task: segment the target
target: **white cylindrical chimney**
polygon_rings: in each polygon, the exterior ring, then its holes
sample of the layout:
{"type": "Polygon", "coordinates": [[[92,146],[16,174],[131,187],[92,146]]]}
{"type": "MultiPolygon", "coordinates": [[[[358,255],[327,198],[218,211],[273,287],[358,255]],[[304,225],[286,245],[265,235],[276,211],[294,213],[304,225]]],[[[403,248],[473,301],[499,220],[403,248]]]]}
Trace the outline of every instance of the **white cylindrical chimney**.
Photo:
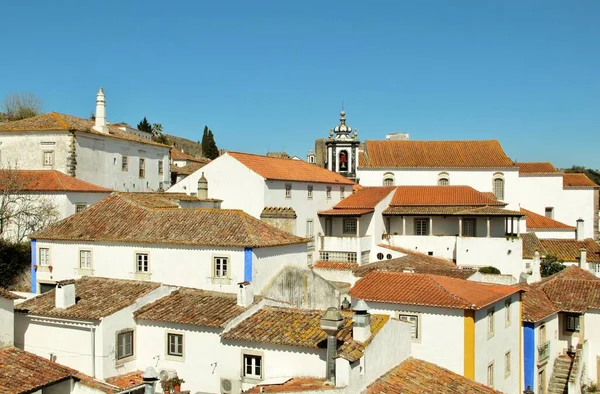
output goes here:
{"type": "Polygon", "coordinates": [[[584,220],[581,218],[579,218],[576,222],[576,240],[579,241],[583,241],[584,239],[584,220]]]}
{"type": "Polygon", "coordinates": [[[529,283],[532,283],[541,281],[541,260],[539,251],[536,250],[533,257],[531,269],[531,275],[529,283]]]}
{"type": "Polygon", "coordinates": [[[207,180],[204,175],[204,171],[201,177],[198,182],[197,194],[197,198],[201,200],[205,200],[208,199],[208,184],[207,180]]]}
{"type": "Polygon", "coordinates": [[[97,94],[96,102],[96,106],[95,121],[94,130],[103,133],[108,133],[106,118],[106,107],[105,96],[102,88],[100,88],[97,94]]]}
{"type": "Polygon", "coordinates": [[[368,306],[363,300],[359,300],[353,309],[354,313],[353,320],[353,339],[358,342],[364,342],[369,339],[371,335],[370,324],[371,322],[370,315],[368,312],[368,306]]]}
{"type": "Polygon", "coordinates": [[[75,288],[75,281],[73,280],[58,281],[55,291],[55,307],[58,309],[65,309],[71,306],[75,305],[76,301],[75,288]]]}
{"type": "Polygon", "coordinates": [[[581,249],[580,247],[580,254],[578,266],[582,269],[587,270],[587,253],[586,249],[582,247],[581,249]]]}

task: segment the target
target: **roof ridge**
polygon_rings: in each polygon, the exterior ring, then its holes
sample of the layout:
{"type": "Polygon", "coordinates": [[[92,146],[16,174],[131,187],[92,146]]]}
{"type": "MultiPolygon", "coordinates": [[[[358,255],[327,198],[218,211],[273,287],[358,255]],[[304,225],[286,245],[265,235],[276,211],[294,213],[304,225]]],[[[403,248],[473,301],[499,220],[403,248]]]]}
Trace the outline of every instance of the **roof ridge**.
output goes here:
{"type": "MultiPolygon", "coordinates": [[[[477,306],[476,305],[465,299],[451,292],[447,289],[440,283],[436,280],[437,275],[435,275],[421,274],[426,276],[429,280],[437,286],[443,291],[454,298],[463,302],[467,305],[470,307],[464,309],[473,309],[477,306]]],[[[451,278],[449,279],[453,279],[455,278],[451,278]]]]}

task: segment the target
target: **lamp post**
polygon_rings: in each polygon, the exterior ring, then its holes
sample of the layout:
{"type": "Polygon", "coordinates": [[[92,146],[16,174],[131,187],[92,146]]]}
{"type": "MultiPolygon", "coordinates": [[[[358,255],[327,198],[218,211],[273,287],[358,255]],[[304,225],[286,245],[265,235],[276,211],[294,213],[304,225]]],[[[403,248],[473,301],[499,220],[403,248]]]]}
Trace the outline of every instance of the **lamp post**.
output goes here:
{"type": "Polygon", "coordinates": [[[320,325],[327,335],[327,356],[326,360],[327,364],[326,375],[326,384],[335,386],[335,362],[334,358],[337,348],[337,340],[336,336],[344,324],[344,319],[338,309],[330,306],[320,320],[320,325]]]}

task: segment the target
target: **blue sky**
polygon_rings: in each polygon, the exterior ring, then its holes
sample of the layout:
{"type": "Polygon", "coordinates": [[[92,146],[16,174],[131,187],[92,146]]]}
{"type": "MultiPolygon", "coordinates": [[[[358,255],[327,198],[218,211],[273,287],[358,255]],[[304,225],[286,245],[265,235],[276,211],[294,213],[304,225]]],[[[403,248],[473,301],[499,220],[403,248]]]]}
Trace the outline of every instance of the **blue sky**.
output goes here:
{"type": "Polygon", "coordinates": [[[284,150],[304,158],[317,137],[325,137],[337,123],[342,100],[351,126],[358,128],[360,139],[381,139],[389,132],[408,132],[414,140],[451,139],[499,139],[509,157],[521,161],[551,161],[560,168],[574,164],[600,168],[600,1],[348,1],[144,1],[77,1],[5,1],[0,33],[3,38],[0,61],[0,98],[11,92],[33,92],[44,100],[44,109],[86,117],[94,110],[96,90],[101,86],[106,90],[108,121],[135,124],[145,116],[152,122],[162,123],[166,132],[198,140],[206,123],[213,131],[220,148],[258,153],[284,150]]]}

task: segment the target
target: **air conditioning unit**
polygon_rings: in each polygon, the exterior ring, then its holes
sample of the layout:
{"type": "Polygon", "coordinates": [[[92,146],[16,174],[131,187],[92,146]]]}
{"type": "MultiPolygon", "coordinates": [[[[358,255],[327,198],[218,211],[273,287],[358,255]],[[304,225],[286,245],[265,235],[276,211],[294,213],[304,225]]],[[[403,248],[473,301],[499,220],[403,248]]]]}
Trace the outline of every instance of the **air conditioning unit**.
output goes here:
{"type": "Polygon", "coordinates": [[[221,394],[239,394],[241,391],[241,383],[239,379],[223,378],[221,378],[220,383],[220,390],[221,394]]]}

